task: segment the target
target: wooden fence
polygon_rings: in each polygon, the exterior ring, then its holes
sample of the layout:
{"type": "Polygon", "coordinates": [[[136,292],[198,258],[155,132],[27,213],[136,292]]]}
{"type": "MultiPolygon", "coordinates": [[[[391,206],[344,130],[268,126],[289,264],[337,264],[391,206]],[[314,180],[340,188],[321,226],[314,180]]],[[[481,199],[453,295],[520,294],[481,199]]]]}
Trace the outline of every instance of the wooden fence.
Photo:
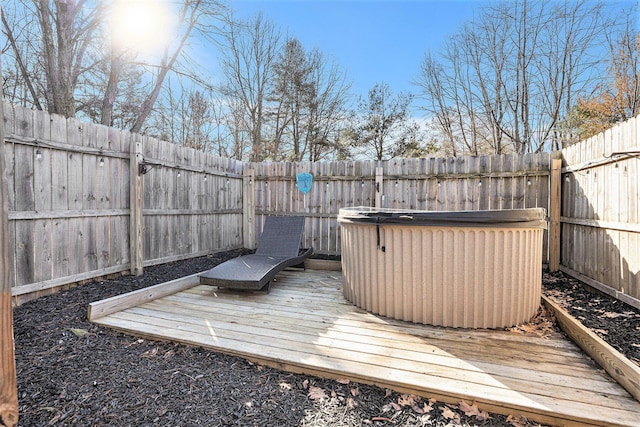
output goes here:
{"type": "Polygon", "coordinates": [[[640,153],[640,117],[636,117],[592,138],[564,149],[562,153],[563,162],[562,177],[562,227],[561,231],[562,247],[561,261],[563,270],[604,291],[640,308],[640,178],[638,165],[640,153]]]}
{"type": "Polygon", "coordinates": [[[195,150],[110,128],[5,104],[4,111],[6,161],[8,182],[10,255],[12,267],[12,295],[20,296],[79,281],[129,270],[141,270],[142,266],[171,261],[242,246],[242,163],[209,155],[195,150]],[[144,237],[131,240],[130,235],[144,237]]]}
{"type": "Polygon", "coordinates": [[[638,239],[638,118],[558,153],[451,158],[397,159],[386,161],[338,161],[318,163],[241,163],[151,138],[38,111],[5,105],[4,119],[9,211],[9,230],[12,295],[21,296],[78,281],[131,270],[134,274],[145,266],[207,254],[219,250],[254,246],[264,215],[300,215],[306,217],[304,243],[320,254],[336,255],[340,254],[340,228],[337,223],[338,209],[348,206],[372,206],[393,208],[439,210],[500,209],[542,207],[549,211],[552,221],[562,222],[561,238],[552,235],[550,246],[545,238],[544,263],[554,261],[549,252],[561,246],[563,269],[590,281],[610,293],[640,299],[638,239]],[[551,196],[552,159],[562,156],[562,218],[550,203],[561,198],[551,196]],[[313,189],[306,195],[297,190],[295,179],[300,171],[313,174],[313,189]],[[636,157],[621,152],[636,151],[636,157]]]}
{"type": "MultiPolygon", "coordinates": [[[[261,163],[248,165],[249,178],[254,184],[256,224],[255,234],[258,235],[262,215],[301,215],[306,217],[305,245],[313,247],[316,253],[334,255],[340,253],[340,228],[337,223],[339,208],[350,206],[371,206],[408,209],[439,210],[511,209],[536,207],[549,208],[551,153],[539,153],[520,157],[513,155],[449,158],[399,159],[385,161],[341,161],[317,163],[261,163]],[[309,172],[313,177],[312,190],[305,195],[296,188],[296,173],[309,172]]],[[[548,262],[546,238],[543,261],[548,262]]]]}

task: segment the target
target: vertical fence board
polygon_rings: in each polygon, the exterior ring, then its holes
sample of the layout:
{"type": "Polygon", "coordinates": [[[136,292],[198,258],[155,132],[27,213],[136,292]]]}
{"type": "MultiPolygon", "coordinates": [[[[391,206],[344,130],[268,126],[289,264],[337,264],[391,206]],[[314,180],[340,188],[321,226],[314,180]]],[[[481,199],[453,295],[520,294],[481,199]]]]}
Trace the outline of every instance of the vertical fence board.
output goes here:
{"type": "Polygon", "coordinates": [[[562,154],[566,169],[563,189],[562,262],[569,269],[593,279],[602,286],[601,290],[614,295],[624,294],[633,298],[640,304],[640,290],[637,285],[640,274],[640,262],[638,258],[638,179],[637,159],[623,154],[626,150],[637,151],[640,147],[637,136],[637,117],[563,150],[562,154]]]}
{"type": "MultiPolygon", "coordinates": [[[[10,162],[6,162],[5,125],[3,121],[0,125],[0,173],[0,424],[9,427],[15,427],[18,423],[18,396],[14,339],[13,322],[13,314],[11,298],[11,289],[12,285],[10,248],[11,246],[9,228],[9,198],[6,165],[10,162]]],[[[0,116],[3,116],[4,105],[0,105],[0,116]]],[[[0,100],[2,97],[2,91],[0,87],[0,100]]]]}

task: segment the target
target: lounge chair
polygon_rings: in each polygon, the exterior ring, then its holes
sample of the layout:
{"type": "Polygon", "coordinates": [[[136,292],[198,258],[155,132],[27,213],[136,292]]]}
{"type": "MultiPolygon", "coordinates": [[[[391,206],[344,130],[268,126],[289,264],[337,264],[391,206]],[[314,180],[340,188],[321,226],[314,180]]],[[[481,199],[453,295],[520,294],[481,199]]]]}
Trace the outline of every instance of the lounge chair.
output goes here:
{"type": "Polygon", "coordinates": [[[225,262],[205,272],[200,275],[200,284],[213,285],[221,288],[251,290],[265,290],[269,293],[271,282],[278,273],[287,267],[298,266],[304,266],[304,260],[311,255],[312,249],[300,249],[304,225],[304,217],[267,216],[265,221],[262,233],[258,241],[258,246],[255,253],[238,257],[225,262]]]}

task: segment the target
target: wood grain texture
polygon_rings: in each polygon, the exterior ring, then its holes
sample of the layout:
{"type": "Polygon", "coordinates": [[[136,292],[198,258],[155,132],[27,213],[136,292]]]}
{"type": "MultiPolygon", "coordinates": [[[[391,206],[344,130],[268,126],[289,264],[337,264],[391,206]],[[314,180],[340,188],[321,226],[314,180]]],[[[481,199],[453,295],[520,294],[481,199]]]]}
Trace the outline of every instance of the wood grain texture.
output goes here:
{"type": "Polygon", "coordinates": [[[605,286],[610,294],[620,299],[629,298],[640,301],[640,266],[639,247],[640,223],[638,219],[638,159],[624,152],[640,150],[640,142],[638,138],[638,126],[640,118],[635,117],[587,140],[562,149],[563,167],[561,234],[562,263],[565,267],[605,286]]]}
{"type": "Polygon", "coordinates": [[[131,152],[130,165],[130,186],[129,190],[130,198],[130,210],[131,214],[130,221],[130,230],[129,234],[130,242],[130,271],[132,275],[139,275],[143,274],[143,260],[144,256],[143,235],[143,177],[139,172],[143,159],[142,151],[143,149],[141,137],[133,135],[130,148],[131,152]]]}
{"type": "MultiPolygon", "coordinates": [[[[511,155],[429,159],[393,159],[385,161],[340,161],[314,164],[302,163],[268,163],[255,165],[255,213],[260,217],[267,215],[299,215],[307,217],[304,240],[305,245],[311,245],[316,253],[335,255],[339,254],[341,232],[336,218],[340,208],[352,206],[375,206],[383,208],[435,210],[507,209],[517,207],[542,207],[548,209],[549,192],[550,158],[548,153],[530,154],[522,161],[511,155]],[[302,195],[295,186],[295,175],[300,172],[310,172],[313,176],[313,188],[308,194],[302,195]]],[[[546,242],[543,249],[543,263],[548,261],[546,242]]]]}
{"type": "MultiPolygon", "coordinates": [[[[0,426],[13,427],[18,424],[18,403],[16,370],[13,327],[13,316],[11,296],[11,264],[9,234],[9,199],[6,168],[5,139],[4,120],[0,124],[0,426]]],[[[0,117],[4,117],[3,106],[0,102],[0,117]]],[[[2,91],[0,87],[0,101],[2,98],[2,91]]]]}
{"type": "Polygon", "coordinates": [[[566,312],[560,305],[551,298],[543,296],[543,301],[546,307],[554,312],[558,323],[561,329],[604,369],[635,398],[640,401],[640,368],[590,330],[582,325],[579,321],[566,312]]]}
{"type": "Polygon", "coordinates": [[[142,304],[182,291],[199,284],[199,272],[182,278],[152,286],[132,292],[89,304],[87,317],[89,321],[94,321],[102,317],[142,304]]]}
{"type": "Polygon", "coordinates": [[[456,403],[463,399],[476,402],[482,409],[505,414],[522,414],[535,421],[559,425],[598,425],[637,426],[640,404],[604,373],[574,345],[559,334],[541,338],[496,330],[472,330],[437,328],[398,321],[372,315],[350,305],[342,298],[341,275],[335,271],[283,271],[277,278],[269,295],[255,293],[222,291],[208,286],[198,286],[99,318],[96,323],[146,337],[177,341],[239,356],[280,369],[332,378],[346,377],[358,381],[456,403]]]}
{"type": "Polygon", "coordinates": [[[552,162],[552,166],[550,183],[551,189],[549,207],[550,226],[549,233],[549,270],[552,272],[558,271],[560,264],[560,247],[561,243],[560,239],[561,197],[561,170],[562,160],[555,158],[552,162]]]}

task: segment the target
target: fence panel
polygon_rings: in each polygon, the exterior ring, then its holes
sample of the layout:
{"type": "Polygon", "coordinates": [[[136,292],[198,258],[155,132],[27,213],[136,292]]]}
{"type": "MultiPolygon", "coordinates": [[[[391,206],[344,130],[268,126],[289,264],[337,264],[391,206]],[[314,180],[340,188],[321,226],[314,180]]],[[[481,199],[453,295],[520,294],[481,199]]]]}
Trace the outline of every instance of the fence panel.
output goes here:
{"type": "MultiPolygon", "coordinates": [[[[27,300],[26,294],[36,293],[66,284],[128,270],[131,266],[130,245],[130,149],[133,135],[127,132],[46,113],[4,104],[5,146],[8,184],[10,257],[12,268],[12,294],[19,301],[27,300]]],[[[243,163],[222,158],[143,136],[143,163],[149,172],[143,178],[144,204],[144,264],[150,265],[242,246],[242,175],[243,163]]]]}
{"type": "Polygon", "coordinates": [[[146,137],[143,141],[143,155],[147,171],[143,179],[144,197],[143,204],[145,245],[144,264],[151,265],[203,255],[216,251],[242,247],[242,162],[218,157],[204,152],[146,137]]]}
{"type": "Polygon", "coordinates": [[[565,148],[562,152],[563,159],[562,210],[562,244],[561,263],[567,271],[578,274],[603,291],[620,297],[631,296],[634,300],[625,300],[640,307],[640,236],[638,189],[640,179],[638,172],[638,154],[640,147],[638,124],[640,119],[636,117],[589,139],[565,148]]]}
{"type": "MultiPolygon", "coordinates": [[[[378,199],[382,208],[433,210],[454,210],[503,209],[541,207],[548,209],[549,197],[549,173],[551,157],[549,153],[527,155],[523,159],[513,155],[451,158],[395,159],[384,161],[338,161],[312,164],[304,162],[294,163],[263,163],[250,165],[255,171],[256,226],[255,234],[259,235],[264,215],[300,215],[306,217],[304,244],[313,247],[318,254],[336,255],[340,254],[340,229],[337,223],[339,208],[354,206],[374,206],[378,199]],[[296,187],[296,173],[307,172],[313,175],[312,191],[303,195],[296,187]],[[376,187],[376,168],[381,171],[376,187]]],[[[545,237],[544,262],[548,260],[548,246],[545,237]]]]}

